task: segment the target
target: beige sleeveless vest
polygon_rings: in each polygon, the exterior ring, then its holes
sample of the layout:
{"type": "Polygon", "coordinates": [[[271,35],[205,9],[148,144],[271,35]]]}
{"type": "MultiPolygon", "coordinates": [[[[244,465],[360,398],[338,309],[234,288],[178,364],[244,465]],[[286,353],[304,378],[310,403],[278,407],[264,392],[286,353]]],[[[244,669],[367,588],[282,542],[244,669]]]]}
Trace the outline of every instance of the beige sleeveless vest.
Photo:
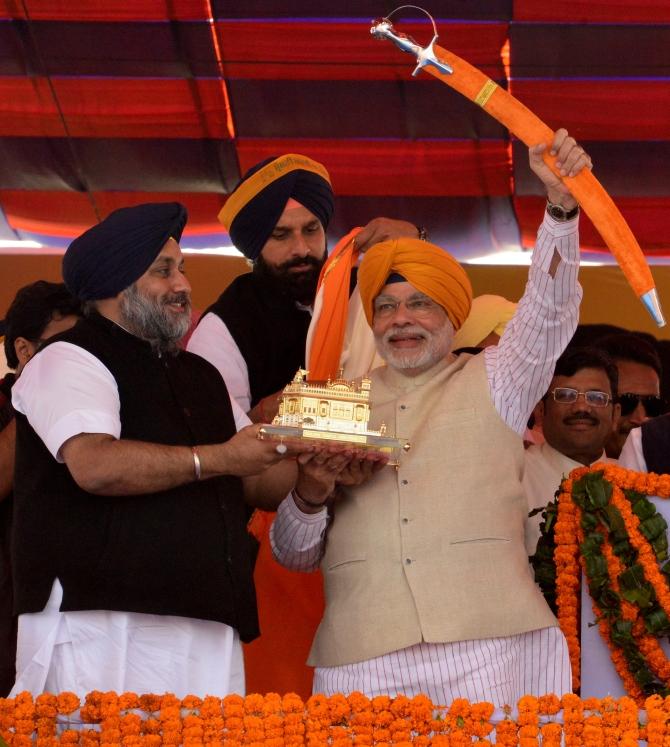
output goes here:
{"type": "Polygon", "coordinates": [[[408,378],[387,367],[372,371],[372,428],[385,422],[390,432],[411,440],[412,450],[401,456],[399,469],[386,467],[365,486],[348,491],[335,508],[334,519],[328,532],[322,565],[327,607],[313,643],[309,663],[318,666],[334,666],[365,660],[421,642],[443,642],[507,636],[558,624],[532,578],[524,546],[525,499],[522,490],[523,440],[502,421],[491,401],[483,354],[444,361],[418,377],[408,378]]]}

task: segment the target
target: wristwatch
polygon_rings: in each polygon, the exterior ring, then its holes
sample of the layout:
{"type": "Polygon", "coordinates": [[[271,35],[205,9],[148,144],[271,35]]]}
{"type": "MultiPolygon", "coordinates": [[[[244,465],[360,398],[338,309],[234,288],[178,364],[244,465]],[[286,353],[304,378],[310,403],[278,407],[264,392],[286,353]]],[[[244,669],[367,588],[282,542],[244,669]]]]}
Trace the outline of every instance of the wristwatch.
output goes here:
{"type": "Polygon", "coordinates": [[[575,217],[579,212],[579,205],[578,205],[568,211],[563,205],[553,203],[548,200],[547,203],[546,210],[551,217],[558,221],[567,221],[575,217]]]}

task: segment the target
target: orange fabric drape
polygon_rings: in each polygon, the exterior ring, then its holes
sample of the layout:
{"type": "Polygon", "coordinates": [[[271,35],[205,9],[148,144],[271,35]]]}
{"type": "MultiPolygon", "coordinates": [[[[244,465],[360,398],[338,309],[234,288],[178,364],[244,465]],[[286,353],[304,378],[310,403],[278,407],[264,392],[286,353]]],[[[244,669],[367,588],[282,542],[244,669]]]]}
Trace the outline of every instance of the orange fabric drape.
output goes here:
{"type": "Polygon", "coordinates": [[[272,512],[256,511],[250,525],[250,530],[260,543],[254,576],[258,606],[261,636],[251,643],[244,645],[244,652],[247,693],[294,692],[306,700],[312,692],[313,669],[305,663],[324,608],[322,578],[320,571],[309,573],[292,572],[282,567],[275,561],[270,547],[269,530],[276,514],[272,512]]]}
{"type": "Polygon", "coordinates": [[[321,381],[336,377],[340,367],[340,360],[344,339],[347,319],[351,271],[357,260],[358,252],[355,248],[354,239],[362,229],[357,227],[338,242],[321,271],[316,298],[321,297],[321,311],[315,322],[308,362],[309,380],[321,381]]]}

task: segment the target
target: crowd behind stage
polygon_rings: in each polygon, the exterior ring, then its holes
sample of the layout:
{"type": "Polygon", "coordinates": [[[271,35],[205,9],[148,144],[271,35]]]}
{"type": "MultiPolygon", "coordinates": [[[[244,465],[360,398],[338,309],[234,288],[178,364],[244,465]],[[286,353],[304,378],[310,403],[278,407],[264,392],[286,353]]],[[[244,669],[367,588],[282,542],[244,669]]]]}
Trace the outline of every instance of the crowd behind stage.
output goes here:
{"type": "MultiPolygon", "coordinates": [[[[562,477],[575,467],[613,460],[638,471],[670,472],[670,416],[665,416],[667,344],[647,335],[606,326],[579,326],[579,207],[562,180],[592,166],[590,157],[563,129],[549,148],[559,173],[545,165],[543,144],[529,149],[529,165],[548,191],[525,291],[518,304],[494,295],[474,298],[466,272],[449,253],[431,243],[426,229],[404,219],[375,217],[326,255],[326,231],[335,205],[327,168],[304,155],[288,154],[256,164],[227,199],[219,218],[252,267],[195,320],[179,242],[188,217],[180,203],[151,203],[118,210],[71,242],[63,258],[63,284],[38,281],[21,289],[5,314],[3,333],[9,373],[0,383],[0,694],[107,690],[201,695],[254,692],[426,694],[442,705],[461,697],[502,707],[526,694],[569,693],[573,684],[566,640],[536,582],[529,561],[539,537],[539,518],[528,513],[551,502],[562,477]],[[278,412],[281,391],[300,368],[369,378],[372,392],[371,428],[384,425],[413,444],[394,469],[380,452],[299,440],[278,444],[259,432],[278,412]]],[[[582,604],[582,696],[624,694],[587,604],[582,604]]],[[[322,417],[344,417],[324,401],[322,417]]]]}

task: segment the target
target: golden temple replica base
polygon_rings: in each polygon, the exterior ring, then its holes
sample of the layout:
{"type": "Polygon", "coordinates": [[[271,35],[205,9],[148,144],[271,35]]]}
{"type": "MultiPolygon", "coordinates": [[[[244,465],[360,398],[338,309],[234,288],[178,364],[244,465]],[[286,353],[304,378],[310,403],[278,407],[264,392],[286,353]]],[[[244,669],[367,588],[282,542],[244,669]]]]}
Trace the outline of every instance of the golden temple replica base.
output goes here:
{"type": "Polygon", "coordinates": [[[279,411],[272,424],[263,426],[260,432],[262,436],[277,440],[292,439],[306,439],[328,443],[344,444],[356,450],[373,451],[389,456],[389,465],[397,465],[401,451],[409,451],[410,445],[406,439],[398,438],[388,433],[383,422],[378,431],[369,429],[371,380],[363,377],[360,383],[339,378],[325,382],[310,382],[306,381],[307,371],[299,369],[294,378],[283,390],[279,411]]]}

